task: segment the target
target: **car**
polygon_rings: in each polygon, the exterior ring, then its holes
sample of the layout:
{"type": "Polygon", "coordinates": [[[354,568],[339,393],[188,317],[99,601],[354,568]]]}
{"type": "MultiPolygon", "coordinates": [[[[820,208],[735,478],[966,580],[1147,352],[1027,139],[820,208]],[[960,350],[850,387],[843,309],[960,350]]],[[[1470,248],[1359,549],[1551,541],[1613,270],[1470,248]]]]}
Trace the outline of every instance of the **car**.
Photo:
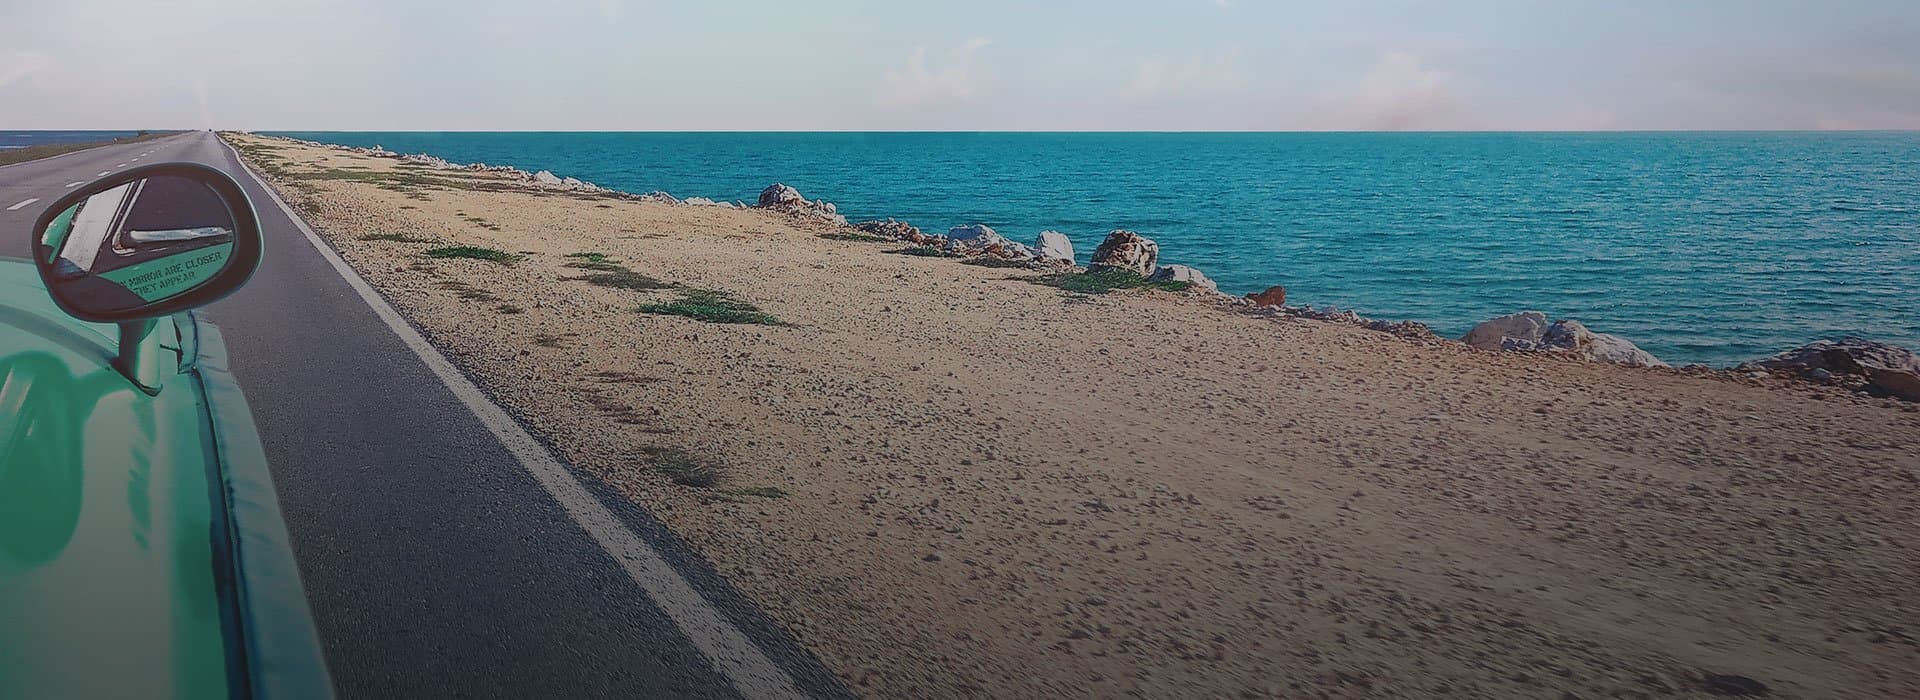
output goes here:
{"type": "Polygon", "coordinates": [[[32,259],[0,258],[0,698],[56,697],[329,698],[331,686],[262,446],[246,401],[230,372],[219,331],[195,310],[243,286],[260,262],[264,244],[253,206],[238,184],[218,170],[195,164],[167,163],[128,169],[87,185],[51,204],[32,232],[32,259]]]}

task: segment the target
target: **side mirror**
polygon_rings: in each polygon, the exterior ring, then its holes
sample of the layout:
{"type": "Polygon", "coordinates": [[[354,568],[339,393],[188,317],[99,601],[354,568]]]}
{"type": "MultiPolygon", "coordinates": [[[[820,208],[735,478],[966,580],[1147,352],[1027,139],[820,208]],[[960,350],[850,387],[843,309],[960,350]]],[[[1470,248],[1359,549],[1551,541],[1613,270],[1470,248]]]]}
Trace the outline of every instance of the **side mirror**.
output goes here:
{"type": "Polygon", "coordinates": [[[231,177],[210,167],[188,163],[167,163],[130,169],[83,186],[49,206],[33,232],[33,258],[46,289],[63,312],[85,321],[126,324],[176,313],[216,301],[242,286],[257,268],[263,248],[257,216],[244,192],[231,177]]]}

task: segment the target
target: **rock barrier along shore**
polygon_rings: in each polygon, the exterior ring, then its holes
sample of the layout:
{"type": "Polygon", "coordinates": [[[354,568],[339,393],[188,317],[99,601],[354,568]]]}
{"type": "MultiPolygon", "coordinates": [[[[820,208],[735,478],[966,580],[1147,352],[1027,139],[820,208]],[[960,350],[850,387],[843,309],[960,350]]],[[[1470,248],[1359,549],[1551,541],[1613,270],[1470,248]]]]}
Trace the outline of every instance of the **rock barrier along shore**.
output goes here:
{"type": "MultiPolygon", "coordinates": [[[[1056,273],[1115,274],[1177,290],[1188,296],[1250,314],[1344,323],[1424,343],[1458,343],[1489,352],[1530,353],[1641,368],[1669,368],[1668,364],[1620,336],[1592,331],[1576,319],[1551,320],[1543,311],[1523,311],[1482,321],[1457,341],[1441,338],[1422,322],[1373,320],[1333,306],[1289,306],[1283,285],[1242,296],[1225,294],[1200,270],[1181,264],[1160,264],[1158,243],[1134,231],[1111,230],[1083,267],[1078,265],[1072,240],[1061,231],[1041,231],[1032,244],[1019,243],[980,223],[953,226],[944,234],[928,234],[910,223],[890,218],[849,224],[833,202],[806,199],[798,189],[779,182],[766,187],[753,205],[698,197],[678,198],[666,192],[628,193],[543,170],[531,172],[510,166],[476,163],[461,165],[427,154],[401,154],[380,147],[353,147],[282,137],[271,137],[319,148],[339,150],[435,169],[491,173],[533,189],[569,192],[598,197],[678,205],[767,210],[835,226],[846,227],[866,236],[925,249],[936,256],[960,259],[989,258],[1006,265],[1056,273]]],[[[1707,376],[1751,380],[1781,377],[1834,386],[1866,394],[1920,402],[1920,357],[1907,348],[1850,336],[1837,340],[1822,340],[1724,369],[1691,364],[1676,371],[1707,376]]]]}

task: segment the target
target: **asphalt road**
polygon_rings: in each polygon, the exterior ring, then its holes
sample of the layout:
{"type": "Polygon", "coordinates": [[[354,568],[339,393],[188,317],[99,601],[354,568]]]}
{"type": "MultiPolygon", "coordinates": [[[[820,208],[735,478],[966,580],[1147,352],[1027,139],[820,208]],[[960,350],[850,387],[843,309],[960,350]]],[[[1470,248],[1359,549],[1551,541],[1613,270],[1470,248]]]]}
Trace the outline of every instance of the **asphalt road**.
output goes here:
{"type": "MultiPolygon", "coordinates": [[[[575,518],[373,309],[210,133],[196,132],[142,143],[111,146],[0,168],[0,255],[25,256],[33,222],[49,202],[108,171],[166,161],[204,162],[234,175],[255,202],[266,240],[266,257],[249,286],[205,310],[225,335],[233,366],[260,430],[329,668],[341,697],[726,697],[785,694],[740,679],[700,650],[669,608],[688,601],[650,598],[636,573],[599,544],[607,538],[575,518]]],[[[732,628],[804,695],[844,696],[834,677],[776,628],[653,518],[582,472],[566,467],[600,505],[655,552],[732,628]]]]}

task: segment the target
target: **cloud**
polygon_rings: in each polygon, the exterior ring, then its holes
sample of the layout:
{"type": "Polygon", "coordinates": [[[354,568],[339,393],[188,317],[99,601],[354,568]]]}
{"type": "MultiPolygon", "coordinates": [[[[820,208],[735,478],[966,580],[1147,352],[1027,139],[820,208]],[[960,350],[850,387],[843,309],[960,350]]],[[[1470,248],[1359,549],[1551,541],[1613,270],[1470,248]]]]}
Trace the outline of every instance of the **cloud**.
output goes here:
{"type": "Polygon", "coordinates": [[[910,53],[903,68],[886,70],[883,75],[876,102],[882,108],[900,110],[923,108],[943,104],[970,102],[978,98],[981,91],[979,76],[975,74],[974,58],[979,52],[992,44],[992,40],[984,37],[975,37],[966,40],[955,49],[942,55],[941,67],[935,68],[929,66],[929,48],[919,45],[910,53]]]}

